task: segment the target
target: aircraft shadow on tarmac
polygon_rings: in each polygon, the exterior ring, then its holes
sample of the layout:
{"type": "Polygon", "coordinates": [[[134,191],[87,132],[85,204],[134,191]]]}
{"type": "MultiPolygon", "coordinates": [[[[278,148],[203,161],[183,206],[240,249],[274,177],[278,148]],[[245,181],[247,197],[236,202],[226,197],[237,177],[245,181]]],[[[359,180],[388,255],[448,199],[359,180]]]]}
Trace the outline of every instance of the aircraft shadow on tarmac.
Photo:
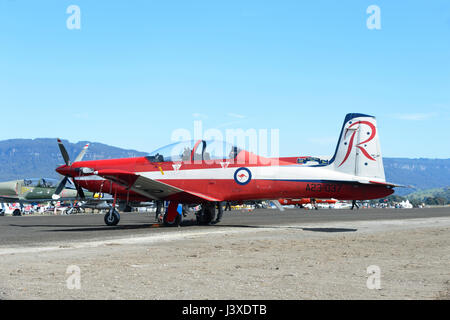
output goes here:
{"type": "Polygon", "coordinates": [[[290,229],[306,231],[317,232],[325,232],[329,233],[336,232],[356,232],[357,230],[358,229],[348,228],[306,228],[302,227],[284,226],[274,226],[266,225],[268,226],[242,225],[222,225],[218,224],[217,227],[244,228],[252,228],[273,229],[290,229]]]}
{"type": "Polygon", "coordinates": [[[88,225],[90,226],[58,225],[10,225],[11,227],[34,228],[49,228],[49,230],[41,230],[39,231],[52,232],[79,232],[86,231],[84,232],[95,231],[121,230],[134,229],[141,229],[150,228],[154,227],[154,224],[137,224],[135,225],[129,225],[107,226],[96,226],[88,225]],[[65,229],[50,229],[56,227],[65,229]]]}
{"type": "MultiPolygon", "coordinates": [[[[168,227],[156,223],[150,224],[126,224],[114,226],[108,226],[104,225],[100,226],[84,225],[85,226],[65,225],[21,225],[9,224],[13,227],[23,227],[28,228],[32,227],[37,228],[48,228],[51,230],[44,230],[48,232],[95,232],[100,231],[123,230],[132,230],[156,228],[171,229],[177,229],[179,228],[168,227]],[[59,229],[50,229],[56,227],[59,229]]],[[[252,225],[224,224],[215,224],[206,227],[219,228],[243,228],[266,229],[287,229],[317,232],[335,233],[350,232],[356,232],[358,229],[348,228],[309,228],[289,226],[252,225]]],[[[181,227],[197,226],[196,220],[188,220],[181,223],[181,227]]]]}
{"type": "Polygon", "coordinates": [[[358,229],[342,228],[303,228],[301,229],[305,231],[322,232],[330,232],[328,233],[337,232],[356,232],[357,230],[358,229]]]}
{"type": "MultiPolygon", "coordinates": [[[[178,229],[173,227],[167,227],[161,224],[154,222],[156,223],[125,224],[113,226],[99,225],[101,226],[87,225],[62,225],[40,224],[19,225],[15,224],[8,225],[12,227],[31,228],[48,228],[48,230],[39,230],[46,232],[95,232],[100,231],[123,230],[131,230],[146,229],[157,228],[178,229]]],[[[181,227],[193,226],[197,226],[196,220],[188,221],[190,220],[181,222],[181,227]]]]}

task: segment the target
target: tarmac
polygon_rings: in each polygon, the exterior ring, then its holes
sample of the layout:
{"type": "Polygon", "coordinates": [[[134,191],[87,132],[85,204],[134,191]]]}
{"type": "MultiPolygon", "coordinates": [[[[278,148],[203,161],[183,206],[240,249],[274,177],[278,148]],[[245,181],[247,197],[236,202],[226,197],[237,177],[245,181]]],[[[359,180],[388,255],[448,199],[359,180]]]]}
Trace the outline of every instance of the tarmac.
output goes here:
{"type": "Polygon", "coordinates": [[[163,227],[155,223],[153,213],[122,213],[119,226],[109,227],[103,224],[103,215],[95,214],[63,216],[44,216],[0,217],[0,299],[7,299],[428,299],[450,299],[450,207],[441,208],[405,209],[316,210],[288,209],[283,212],[269,209],[259,209],[252,211],[226,211],[220,224],[208,226],[196,226],[192,216],[185,219],[181,227],[163,227]],[[81,271],[81,287],[74,290],[68,287],[68,268],[74,266],[81,271]],[[374,267],[381,269],[381,287],[375,290],[369,289],[368,268],[374,267]]]}
{"type": "Polygon", "coordinates": [[[234,210],[225,212],[221,223],[208,226],[197,226],[192,213],[183,220],[181,228],[165,227],[156,222],[154,213],[121,213],[121,220],[118,226],[110,227],[104,224],[102,214],[48,215],[29,215],[16,217],[10,216],[0,217],[0,247],[21,245],[32,246],[49,242],[70,241],[80,241],[106,239],[110,239],[154,233],[179,232],[183,230],[206,230],[238,227],[245,228],[310,223],[357,221],[369,221],[403,219],[411,219],[437,217],[450,217],[450,207],[442,207],[438,208],[410,209],[361,209],[357,210],[341,209],[334,210],[330,209],[308,210],[302,209],[287,209],[282,212],[276,209],[257,209],[252,211],[234,210]]]}

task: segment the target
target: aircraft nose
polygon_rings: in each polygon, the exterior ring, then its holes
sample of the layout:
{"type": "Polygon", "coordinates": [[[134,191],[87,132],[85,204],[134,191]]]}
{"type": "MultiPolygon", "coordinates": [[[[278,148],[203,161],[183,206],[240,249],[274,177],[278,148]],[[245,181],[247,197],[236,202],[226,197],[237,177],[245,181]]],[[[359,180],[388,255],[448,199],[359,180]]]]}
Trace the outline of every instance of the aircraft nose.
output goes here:
{"type": "Polygon", "coordinates": [[[17,183],[15,180],[14,182],[10,181],[11,182],[4,182],[0,183],[0,192],[3,194],[1,195],[12,196],[16,196],[17,194],[17,183]]]}
{"type": "Polygon", "coordinates": [[[57,172],[62,175],[65,176],[69,174],[70,168],[70,167],[66,165],[63,165],[59,167],[56,169],[56,173],[57,172]]]}

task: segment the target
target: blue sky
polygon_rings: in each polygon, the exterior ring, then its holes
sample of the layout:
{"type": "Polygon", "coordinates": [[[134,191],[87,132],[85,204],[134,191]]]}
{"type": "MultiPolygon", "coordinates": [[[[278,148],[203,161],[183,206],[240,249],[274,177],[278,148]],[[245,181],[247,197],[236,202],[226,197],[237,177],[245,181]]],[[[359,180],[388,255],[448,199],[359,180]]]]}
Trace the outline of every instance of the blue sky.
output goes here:
{"type": "Polygon", "coordinates": [[[149,152],[171,142],[172,131],[182,128],[193,131],[194,120],[202,120],[204,129],[280,129],[280,155],[329,155],[333,153],[345,114],[350,112],[367,113],[377,117],[383,155],[389,157],[412,157],[450,158],[450,1],[253,1],[216,0],[150,1],[39,1],[0,0],[0,104],[2,121],[0,140],[15,138],[61,137],[73,142],[88,140],[149,152]],[[69,30],[66,25],[68,5],[78,5],[81,11],[81,29],[69,30]],[[368,30],[366,22],[370,15],[365,12],[371,4],[380,7],[381,30],[368,30]]]}

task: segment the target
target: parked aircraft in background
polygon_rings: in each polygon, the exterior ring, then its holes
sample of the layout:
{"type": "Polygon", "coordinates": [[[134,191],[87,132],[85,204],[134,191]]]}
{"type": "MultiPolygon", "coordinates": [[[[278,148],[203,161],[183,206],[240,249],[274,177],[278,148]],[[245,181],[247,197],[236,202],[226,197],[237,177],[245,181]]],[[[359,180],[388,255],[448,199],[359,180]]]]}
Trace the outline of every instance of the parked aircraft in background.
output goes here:
{"type": "Polygon", "coordinates": [[[360,200],[382,198],[393,193],[394,184],[386,183],[375,117],[362,114],[348,114],[345,118],[334,156],[328,161],[321,161],[310,164],[307,158],[265,158],[222,142],[201,140],[176,143],[157,150],[146,157],[108,160],[80,161],[79,156],[72,164],[65,148],[59,139],[59,146],[66,164],[55,170],[65,177],[61,184],[65,184],[65,180],[73,178],[78,190],[82,187],[93,192],[104,192],[114,195],[114,204],[104,218],[106,225],[116,225],[121,218],[115,207],[115,201],[170,201],[168,212],[164,217],[164,224],[169,225],[179,225],[182,218],[177,209],[179,204],[201,204],[202,208],[197,214],[198,224],[212,223],[217,209],[221,218],[223,201],[270,200],[284,198],[330,198],[342,200],[360,200]]]}
{"type": "Polygon", "coordinates": [[[352,208],[352,204],[344,201],[342,202],[337,202],[337,203],[333,205],[333,209],[350,209],[352,208]]]}
{"type": "MultiPolygon", "coordinates": [[[[54,179],[48,178],[41,178],[39,179],[30,179],[16,180],[4,182],[0,182],[0,203],[16,203],[20,204],[18,208],[15,208],[13,215],[21,215],[24,209],[23,204],[50,202],[54,200],[51,196],[55,193],[60,182],[54,179]]],[[[74,185],[70,181],[61,190],[59,200],[62,201],[69,201],[77,199],[77,191],[74,185]]],[[[91,198],[95,195],[91,192],[88,192],[84,195],[91,198]]]]}
{"type": "Polygon", "coordinates": [[[300,199],[278,199],[279,203],[283,205],[296,205],[303,206],[309,204],[313,206],[317,205],[318,204],[334,204],[339,200],[333,199],[322,199],[306,198],[302,198],[300,199]]]}

